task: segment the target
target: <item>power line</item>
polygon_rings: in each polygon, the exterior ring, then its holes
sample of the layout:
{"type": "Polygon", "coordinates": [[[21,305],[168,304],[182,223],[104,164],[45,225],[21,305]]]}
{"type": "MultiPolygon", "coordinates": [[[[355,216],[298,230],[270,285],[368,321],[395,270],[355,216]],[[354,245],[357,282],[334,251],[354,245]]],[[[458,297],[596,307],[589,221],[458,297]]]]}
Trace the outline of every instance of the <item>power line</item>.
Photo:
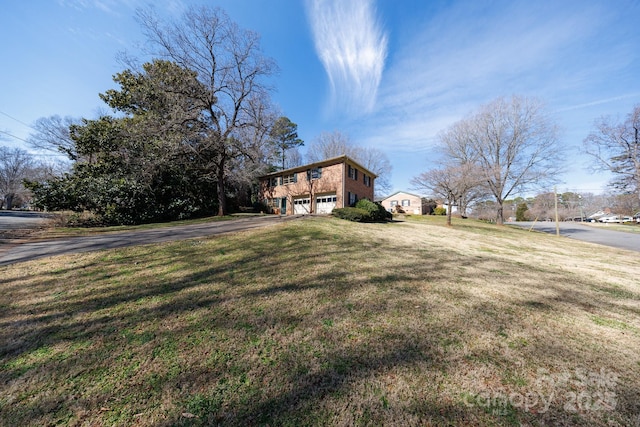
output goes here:
{"type": "Polygon", "coordinates": [[[4,131],[0,130],[0,134],[1,133],[5,134],[13,138],[24,142],[28,142],[28,141],[22,138],[16,136],[6,131],[4,131]]]}
{"type": "Polygon", "coordinates": [[[30,125],[8,114],[2,111],[0,111],[0,115],[1,114],[23,125],[33,130],[37,130],[36,131],[38,130],[36,129],[30,125]]]}
{"type": "MultiPolygon", "coordinates": [[[[43,157],[67,157],[62,153],[47,153],[29,152],[32,156],[43,157]]],[[[0,130],[0,133],[5,134],[11,137],[24,142],[28,143],[28,141],[22,138],[16,136],[6,131],[4,131],[0,130]]]]}

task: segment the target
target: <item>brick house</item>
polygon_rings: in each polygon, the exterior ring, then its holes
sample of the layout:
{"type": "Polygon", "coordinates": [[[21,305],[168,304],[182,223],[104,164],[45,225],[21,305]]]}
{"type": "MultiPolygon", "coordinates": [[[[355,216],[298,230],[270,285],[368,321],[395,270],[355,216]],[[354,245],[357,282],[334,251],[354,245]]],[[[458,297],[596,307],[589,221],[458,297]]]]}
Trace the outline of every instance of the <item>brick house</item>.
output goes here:
{"type": "Polygon", "coordinates": [[[259,199],[265,203],[273,213],[286,214],[308,214],[312,213],[329,214],[335,208],[340,208],[354,204],[359,199],[366,198],[370,200],[374,199],[374,181],[377,176],[347,156],[341,156],[319,162],[270,173],[259,178],[259,199]]]}
{"type": "Polygon", "coordinates": [[[424,215],[429,213],[429,208],[423,201],[421,196],[406,192],[399,191],[381,200],[382,206],[388,211],[394,213],[401,211],[407,214],[418,215],[424,215]]]}

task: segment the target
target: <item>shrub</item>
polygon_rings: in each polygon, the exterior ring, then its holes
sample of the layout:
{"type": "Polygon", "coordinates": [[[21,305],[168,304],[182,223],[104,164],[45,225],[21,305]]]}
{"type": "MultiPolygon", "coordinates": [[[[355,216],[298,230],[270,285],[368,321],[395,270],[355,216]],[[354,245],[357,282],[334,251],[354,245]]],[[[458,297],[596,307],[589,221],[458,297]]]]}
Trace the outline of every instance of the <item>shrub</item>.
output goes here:
{"type": "Polygon", "coordinates": [[[361,199],[356,203],[355,208],[362,209],[368,212],[370,217],[369,221],[384,221],[390,218],[391,214],[379,203],[375,203],[367,199],[361,199]]]}
{"type": "Polygon", "coordinates": [[[255,202],[254,202],[252,206],[253,212],[258,213],[267,213],[269,212],[269,208],[266,203],[257,201],[255,202]]]}
{"type": "Polygon", "coordinates": [[[529,220],[528,215],[527,216],[528,207],[526,203],[522,203],[517,206],[516,213],[516,221],[525,221],[529,220]]]}
{"type": "Polygon", "coordinates": [[[345,208],[337,208],[332,210],[332,215],[337,217],[343,219],[356,222],[365,222],[370,221],[370,217],[369,212],[363,209],[352,207],[347,207],[345,208]]]}
{"type": "Polygon", "coordinates": [[[77,212],[65,211],[57,214],[54,218],[54,223],[56,227],[101,227],[109,225],[103,221],[102,217],[88,211],[82,212],[77,212]]]}
{"type": "Polygon", "coordinates": [[[442,207],[436,207],[433,211],[434,215],[446,215],[447,211],[446,208],[442,207]]]}
{"type": "Polygon", "coordinates": [[[339,218],[356,222],[375,222],[384,221],[391,218],[391,213],[387,212],[382,205],[370,201],[366,199],[362,199],[356,203],[355,207],[339,208],[333,210],[332,214],[339,218]]]}

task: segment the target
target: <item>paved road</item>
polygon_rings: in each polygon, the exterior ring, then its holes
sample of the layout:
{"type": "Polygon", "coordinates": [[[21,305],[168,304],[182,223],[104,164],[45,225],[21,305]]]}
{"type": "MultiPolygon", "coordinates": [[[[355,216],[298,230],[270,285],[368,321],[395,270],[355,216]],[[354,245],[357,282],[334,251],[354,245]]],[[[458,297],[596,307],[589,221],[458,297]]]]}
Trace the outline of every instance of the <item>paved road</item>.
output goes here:
{"type": "MultiPolygon", "coordinates": [[[[603,245],[640,252],[640,233],[626,232],[607,229],[606,225],[600,226],[594,226],[576,222],[559,222],[560,235],[574,239],[603,245]]],[[[533,224],[534,230],[552,234],[556,234],[556,226],[555,222],[513,222],[508,224],[530,229],[533,224]]]]}
{"type": "Polygon", "coordinates": [[[245,230],[272,225],[297,218],[297,216],[270,216],[250,217],[226,221],[170,227],[165,227],[154,229],[88,236],[35,241],[18,244],[9,244],[2,248],[0,254],[0,265],[4,265],[68,253],[84,252],[138,245],[164,242],[194,238],[201,238],[213,235],[245,230]]]}
{"type": "Polygon", "coordinates": [[[0,230],[19,229],[27,229],[40,226],[50,219],[50,216],[42,213],[21,211],[12,211],[0,210],[0,230]]]}

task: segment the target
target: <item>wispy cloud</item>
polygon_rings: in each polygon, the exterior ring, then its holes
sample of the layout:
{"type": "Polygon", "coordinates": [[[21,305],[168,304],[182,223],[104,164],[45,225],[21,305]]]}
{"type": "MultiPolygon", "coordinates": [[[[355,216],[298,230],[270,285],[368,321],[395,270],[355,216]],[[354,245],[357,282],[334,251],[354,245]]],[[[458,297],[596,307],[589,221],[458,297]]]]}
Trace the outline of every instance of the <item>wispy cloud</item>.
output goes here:
{"type": "MultiPolygon", "coordinates": [[[[96,10],[100,12],[115,16],[120,16],[124,13],[125,15],[136,8],[145,5],[145,0],[58,0],[58,4],[63,7],[72,8],[80,11],[87,10],[96,10]]],[[[175,0],[167,2],[172,7],[175,0]]]]}
{"type": "Polygon", "coordinates": [[[376,17],[376,11],[372,0],[307,0],[307,14],[311,27],[316,51],[324,66],[330,82],[333,107],[351,113],[369,112],[373,109],[387,54],[387,36],[376,17]]]}
{"type": "Polygon", "coordinates": [[[555,109],[590,101],[582,98],[586,92],[592,93],[595,86],[607,82],[613,68],[625,66],[615,58],[624,57],[623,52],[612,52],[609,44],[601,40],[617,17],[616,9],[601,3],[576,7],[576,3],[558,4],[554,2],[535,3],[506,1],[490,5],[472,2],[459,2],[422,17],[421,30],[398,42],[400,49],[395,52],[382,80],[375,114],[382,126],[364,128],[361,137],[376,146],[392,139],[395,146],[409,149],[433,143],[437,134],[481,105],[499,96],[518,94],[540,97],[555,109]]]}
{"type": "Polygon", "coordinates": [[[575,110],[596,106],[610,103],[623,100],[632,99],[638,99],[640,96],[640,92],[635,92],[618,96],[595,100],[588,102],[580,104],[567,106],[559,109],[556,111],[561,112],[575,110]]]}

